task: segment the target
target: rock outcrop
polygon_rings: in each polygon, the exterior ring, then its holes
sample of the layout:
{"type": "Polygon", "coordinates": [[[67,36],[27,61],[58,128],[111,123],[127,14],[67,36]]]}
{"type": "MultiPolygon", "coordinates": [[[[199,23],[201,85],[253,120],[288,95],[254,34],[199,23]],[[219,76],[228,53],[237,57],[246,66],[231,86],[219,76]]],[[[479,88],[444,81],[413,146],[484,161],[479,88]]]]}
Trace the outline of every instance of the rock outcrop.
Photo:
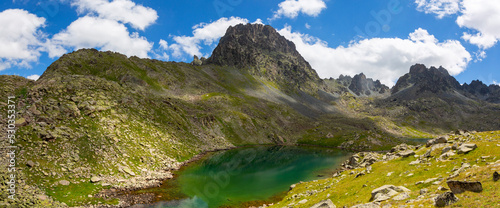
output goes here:
{"type": "Polygon", "coordinates": [[[312,91],[316,83],[320,82],[320,78],[316,72],[304,58],[297,51],[294,43],[281,36],[275,29],[268,25],[256,24],[240,24],[228,28],[225,35],[221,38],[218,45],[207,60],[208,63],[224,66],[232,66],[246,70],[250,70],[250,73],[276,82],[291,89],[300,89],[306,91],[312,91]]]}
{"type": "Polygon", "coordinates": [[[443,207],[448,206],[458,201],[459,199],[452,193],[454,192],[446,192],[442,194],[441,194],[434,199],[435,206],[438,207],[443,207]]]}
{"type": "Polygon", "coordinates": [[[477,193],[482,192],[483,188],[481,182],[477,182],[459,181],[447,181],[447,185],[449,186],[451,191],[455,194],[459,194],[464,192],[466,191],[475,192],[477,193]]]}

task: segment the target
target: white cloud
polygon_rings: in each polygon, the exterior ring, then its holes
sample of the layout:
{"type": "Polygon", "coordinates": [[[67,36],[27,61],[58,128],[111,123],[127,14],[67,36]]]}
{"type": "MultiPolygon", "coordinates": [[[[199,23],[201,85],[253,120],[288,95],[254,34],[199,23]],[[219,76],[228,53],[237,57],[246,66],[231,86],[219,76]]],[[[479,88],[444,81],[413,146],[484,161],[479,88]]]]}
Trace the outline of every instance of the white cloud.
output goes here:
{"type": "Polygon", "coordinates": [[[272,19],[275,19],[280,18],[284,16],[290,18],[296,18],[300,12],[301,13],[306,14],[306,15],[315,17],[319,15],[320,14],[322,10],[327,8],[325,3],[324,0],[286,0],[278,4],[279,8],[275,13],[274,11],[274,15],[272,19]]]}
{"type": "Polygon", "coordinates": [[[40,56],[40,52],[45,50],[43,46],[45,37],[45,34],[39,30],[45,26],[45,18],[39,17],[24,10],[16,9],[8,9],[0,13],[0,71],[14,66],[20,66],[29,68],[31,62],[36,62],[40,56]]]}
{"type": "Polygon", "coordinates": [[[84,16],[71,23],[65,30],[55,35],[52,40],[53,43],[59,46],[70,47],[74,49],[89,48],[99,48],[102,50],[109,50],[119,52],[131,57],[134,55],[143,58],[148,58],[148,52],[152,49],[153,43],[149,43],[146,38],[140,37],[138,33],[130,33],[126,26],[114,20],[107,19],[103,19],[96,17],[84,16]]]}
{"type": "Polygon", "coordinates": [[[429,14],[429,13],[436,14],[439,19],[444,18],[442,17],[454,14],[455,14],[460,11],[460,0],[414,0],[417,5],[417,10],[429,14]]]}
{"type": "Polygon", "coordinates": [[[500,13],[500,1],[494,0],[414,0],[417,5],[417,10],[422,12],[436,14],[438,18],[442,18],[445,16],[459,13],[456,22],[460,27],[476,30],[473,32],[464,32],[462,38],[472,44],[478,46],[481,50],[485,50],[494,46],[500,39],[500,13]]]}
{"type": "Polygon", "coordinates": [[[463,0],[462,5],[463,8],[461,12],[461,16],[458,17],[456,21],[459,26],[469,28],[479,32],[475,34],[464,33],[462,38],[479,47],[482,49],[487,49],[495,45],[500,39],[500,1],[494,0],[463,0]]]}
{"type": "Polygon", "coordinates": [[[106,19],[115,20],[124,23],[129,24],[133,27],[137,29],[143,30],[147,27],[154,23],[158,18],[157,12],[153,9],[136,4],[130,0],[112,0],[111,2],[108,0],[76,0],[72,2],[72,5],[78,7],[77,11],[81,14],[86,13],[94,14],[101,18],[106,19]]]}
{"type": "Polygon", "coordinates": [[[160,39],[159,44],[161,49],[166,50],[169,48],[168,43],[168,42],[162,39],[160,39]]]}
{"type": "Polygon", "coordinates": [[[311,27],[308,23],[305,23],[305,27],[308,29],[312,28],[311,27]]]}
{"type": "Polygon", "coordinates": [[[278,31],[280,34],[295,43],[297,49],[318,73],[322,78],[337,77],[341,74],[354,76],[353,75],[363,72],[369,77],[378,79],[383,83],[387,85],[392,86],[398,78],[409,71],[410,66],[419,63],[425,64],[428,66],[444,66],[452,75],[456,75],[464,71],[472,56],[466,50],[459,41],[453,40],[448,40],[440,42],[425,30],[419,28],[409,35],[408,39],[392,38],[375,38],[352,42],[347,47],[341,46],[334,48],[328,47],[326,42],[314,37],[296,32],[292,32],[291,26],[288,26],[278,31]]]}
{"type": "Polygon", "coordinates": [[[233,26],[239,24],[245,24],[249,22],[247,19],[236,17],[231,17],[229,18],[222,18],[214,22],[210,23],[201,23],[193,27],[193,36],[172,36],[175,43],[168,46],[169,50],[173,50],[172,55],[175,57],[179,57],[186,53],[192,56],[195,55],[202,56],[200,51],[201,47],[200,44],[203,44],[209,46],[211,45],[221,37],[225,34],[226,31],[229,26],[233,26]]]}
{"type": "Polygon", "coordinates": [[[33,75],[28,76],[25,78],[36,81],[37,80],[40,78],[40,75],[35,74],[33,75]]]}

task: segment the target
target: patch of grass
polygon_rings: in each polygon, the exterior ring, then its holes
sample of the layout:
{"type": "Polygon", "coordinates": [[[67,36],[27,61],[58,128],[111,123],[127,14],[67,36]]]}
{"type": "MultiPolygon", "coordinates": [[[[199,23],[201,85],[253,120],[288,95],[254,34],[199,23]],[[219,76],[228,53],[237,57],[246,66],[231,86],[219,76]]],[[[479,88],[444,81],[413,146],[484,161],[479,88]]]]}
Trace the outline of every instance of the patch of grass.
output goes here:
{"type": "MultiPolygon", "coordinates": [[[[378,162],[372,165],[373,172],[356,178],[356,174],[365,168],[360,168],[343,172],[342,176],[298,184],[287,195],[281,202],[270,207],[282,207],[291,204],[295,207],[309,207],[322,200],[329,199],[338,207],[368,203],[371,196],[371,191],[384,185],[404,186],[412,191],[409,200],[418,198],[420,189],[427,188],[429,193],[425,195],[427,199],[406,204],[407,200],[383,202],[381,206],[389,203],[393,206],[402,205],[417,205],[432,206],[430,195],[444,192],[437,190],[438,186],[447,187],[446,179],[455,167],[461,167],[463,162],[469,162],[473,167],[461,173],[455,180],[480,181],[483,185],[483,192],[479,193],[467,192],[457,195],[461,200],[451,207],[496,207],[500,205],[500,187],[492,179],[492,173],[500,170],[500,165],[491,164],[500,158],[500,153],[497,146],[500,141],[500,131],[495,132],[483,132],[472,135],[470,142],[478,145],[477,149],[465,155],[454,155],[451,160],[439,161],[435,160],[440,154],[440,149],[433,152],[434,157],[427,163],[415,165],[409,165],[410,162],[415,161],[416,157],[400,158],[385,162],[378,162]],[[440,177],[445,179],[437,184],[429,183],[415,184],[417,182],[440,177]],[[315,190],[320,192],[311,196],[304,193],[315,190]],[[491,156],[484,163],[480,156],[491,156]],[[301,204],[296,204],[303,199],[308,199],[307,203],[301,204]]],[[[431,148],[421,148],[416,153],[421,155],[431,148]]]]}
{"type": "Polygon", "coordinates": [[[72,183],[67,186],[60,185],[46,189],[46,194],[54,198],[55,200],[66,203],[69,206],[80,206],[88,204],[105,204],[118,205],[118,199],[106,200],[102,198],[89,197],[89,195],[93,195],[97,193],[104,188],[100,185],[93,184],[89,182],[85,182],[76,184],[72,183]]]}

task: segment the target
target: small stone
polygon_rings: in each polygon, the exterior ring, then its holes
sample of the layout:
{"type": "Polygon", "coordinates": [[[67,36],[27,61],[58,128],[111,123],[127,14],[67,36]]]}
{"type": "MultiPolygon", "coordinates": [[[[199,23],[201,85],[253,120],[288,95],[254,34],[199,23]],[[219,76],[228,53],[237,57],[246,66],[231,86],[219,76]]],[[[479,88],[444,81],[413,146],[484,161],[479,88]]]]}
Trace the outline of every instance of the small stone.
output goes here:
{"type": "Polygon", "coordinates": [[[493,174],[493,181],[495,182],[499,180],[500,178],[500,174],[499,173],[495,171],[493,174]]]}
{"type": "Polygon", "coordinates": [[[442,186],[439,186],[438,189],[440,191],[445,191],[450,190],[442,186]]]}
{"type": "Polygon", "coordinates": [[[420,195],[423,195],[427,193],[428,191],[429,190],[425,188],[420,190],[420,195]]]}
{"type": "Polygon", "coordinates": [[[35,163],[33,161],[29,160],[29,162],[28,160],[26,164],[28,168],[29,166],[30,168],[35,166],[35,163]]]}
{"type": "Polygon", "coordinates": [[[303,204],[307,203],[308,200],[306,199],[304,199],[300,201],[299,200],[298,204],[303,204]]]}

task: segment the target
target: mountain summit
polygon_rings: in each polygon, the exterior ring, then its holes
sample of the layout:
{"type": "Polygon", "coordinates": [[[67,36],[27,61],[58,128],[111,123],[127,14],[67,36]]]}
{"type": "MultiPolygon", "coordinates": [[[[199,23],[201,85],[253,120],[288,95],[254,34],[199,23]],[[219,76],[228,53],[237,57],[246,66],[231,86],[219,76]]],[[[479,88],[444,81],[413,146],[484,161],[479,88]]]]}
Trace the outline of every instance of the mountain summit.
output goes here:
{"type": "Polygon", "coordinates": [[[312,68],[308,62],[302,57],[296,49],[295,44],[279,34],[274,28],[268,25],[256,24],[240,24],[228,28],[225,35],[221,38],[218,45],[213,52],[211,57],[206,62],[223,66],[231,66],[242,69],[247,69],[251,74],[259,76],[289,87],[300,88],[308,87],[311,83],[320,81],[318,74],[312,68]]]}

